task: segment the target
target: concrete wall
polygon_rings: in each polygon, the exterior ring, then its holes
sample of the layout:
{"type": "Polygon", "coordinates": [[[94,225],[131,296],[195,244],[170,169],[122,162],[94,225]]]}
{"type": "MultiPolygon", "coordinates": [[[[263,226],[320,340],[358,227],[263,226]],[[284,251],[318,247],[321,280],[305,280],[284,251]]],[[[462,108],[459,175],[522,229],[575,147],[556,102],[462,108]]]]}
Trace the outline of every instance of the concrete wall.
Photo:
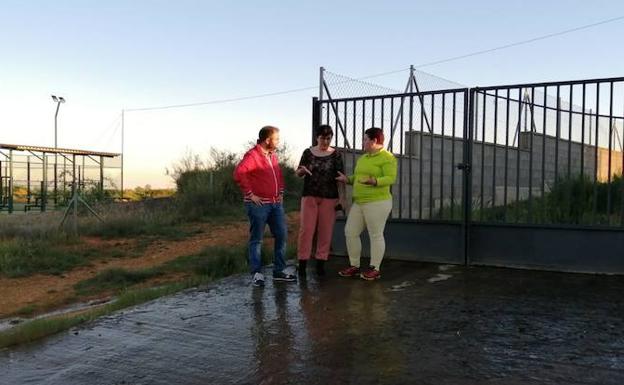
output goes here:
{"type": "MultiPolygon", "coordinates": [[[[530,189],[534,197],[542,195],[542,187],[547,192],[557,177],[581,174],[581,165],[583,174],[593,179],[595,172],[595,147],[539,134],[527,132],[520,133],[518,146],[508,146],[490,143],[474,142],[472,150],[472,183],[473,205],[479,208],[483,199],[483,207],[499,206],[518,200],[528,199],[530,189]]],[[[442,217],[449,218],[452,199],[456,211],[461,205],[463,172],[457,169],[457,164],[463,161],[463,139],[427,133],[413,132],[407,134],[407,154],[398,157],[399,171],[399,179],[393,189],[395,201],[392,217],[424,219],[440,217],[440,207],[446,207],[442,217]]],[[[352,154],[347,154],[346,165],[348,171],[352,170],[354,158],[352,154]]]]}
{"type": "MultiPolygon", "coordinates": [[[[533,197],[540,197],[543,191],[548,192],[556,179],[583,174],[592,180],[596,174],[596,147],[590,145],[530,132],[520,132],[518,145],[514,146],[475,141],[472,148],[472,183],[473,207],[479,208],[483,200],[483,207],[501,206],[515,201],[528,199],[530,190],[533,197]]],[[[457,214],[461,206],[463,186],[463,172],[457,169],[457,164],[463,162],[463,139],[416,131],[406,133],[406,154],[398,157],[399,177],[393,189],[394,202],[393,217],[411,219],[450,218],[451,204],[457,214]]],[[[607,181],[608,150],[598,147],[598,181],[607,181]]],[[[622,169],[622,153],[613,151],[612,156],[612,174],[620,174],[622,169]]],[[[355,161],[361,152],[346,154],[346,172],[351,172],[355,161]]]]}

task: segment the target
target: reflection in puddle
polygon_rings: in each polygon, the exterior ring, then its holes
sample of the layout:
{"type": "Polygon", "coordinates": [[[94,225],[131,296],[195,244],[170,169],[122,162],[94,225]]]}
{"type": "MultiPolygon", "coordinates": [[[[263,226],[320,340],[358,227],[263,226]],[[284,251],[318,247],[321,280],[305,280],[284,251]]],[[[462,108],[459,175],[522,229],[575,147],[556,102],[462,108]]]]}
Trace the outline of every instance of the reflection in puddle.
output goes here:
{"type": "Polygon", "coordinates": [[[433,283],[441,281],[447,280],[453,276],[449,274],[437,274],[437,275],[426,280],[430,283],[433,283]]]}

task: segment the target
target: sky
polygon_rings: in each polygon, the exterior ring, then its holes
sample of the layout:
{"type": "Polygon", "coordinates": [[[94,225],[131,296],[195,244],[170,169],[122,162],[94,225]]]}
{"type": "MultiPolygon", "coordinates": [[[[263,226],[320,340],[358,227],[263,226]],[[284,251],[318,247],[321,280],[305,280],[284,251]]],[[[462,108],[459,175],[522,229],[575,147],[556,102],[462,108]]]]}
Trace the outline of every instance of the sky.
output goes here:
{"type": "MultiPolygon", "coordinates": [[[[319,67],[354,78],[397,70],[523,41],[624,15],[623,1],[429,1],[297,1],[116,1],[0,1],[0,143],[54,146],[54,105],[50,94],[62,96],[68,101],[60,107],[58,122],[58,147],[121,152],[121,113],[124,109],[124,148],[125,186],[173,187],[173,180],[164,171],[190,151],[207,160],[210,148],[241,153],[261,127],[268,124],[280,127],[281,135],[296,159],[310,143],[312,97],[318,95],[319,67]],[[303,88],[307,90],[274,96],[180,108],[139,111],[135,109],[226,100],[303,88]]],[[[436,65],[423,66],[418,69],[469,86],[624,76],[624,54],[620,40],[624,33],[624,19],[569,33],[436,65]]],[[[403,89],[409,72],[366,79],[390,88],[403,89]]]]}

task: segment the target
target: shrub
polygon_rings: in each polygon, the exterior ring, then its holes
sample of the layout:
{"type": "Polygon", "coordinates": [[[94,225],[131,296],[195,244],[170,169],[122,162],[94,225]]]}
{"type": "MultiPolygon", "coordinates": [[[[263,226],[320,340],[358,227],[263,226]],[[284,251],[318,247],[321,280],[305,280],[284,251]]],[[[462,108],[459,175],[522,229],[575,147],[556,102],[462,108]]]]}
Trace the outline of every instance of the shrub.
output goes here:
{"type": "MultiPolygon", "coordinates": [[[[233,172],[241,157],[235,153],[213,149],[210,152],[210,159],[204,163],[197,155],[187,154],[173,166],[170,174],[174,177],[177,188],[176,200],[181,216],[188,220],[194,220],[226,215],[242,215],[241,204],[242,199],[240,191],[233,179],[233,172]]],[[[288,163],[289,155],[282,155],[283,160],[280,164],[284,175],[286,187],[285,196],[285,208],[290,209],[297,209],[302,187],[302,181],[294,175],[294,168],[288,163]]]]}

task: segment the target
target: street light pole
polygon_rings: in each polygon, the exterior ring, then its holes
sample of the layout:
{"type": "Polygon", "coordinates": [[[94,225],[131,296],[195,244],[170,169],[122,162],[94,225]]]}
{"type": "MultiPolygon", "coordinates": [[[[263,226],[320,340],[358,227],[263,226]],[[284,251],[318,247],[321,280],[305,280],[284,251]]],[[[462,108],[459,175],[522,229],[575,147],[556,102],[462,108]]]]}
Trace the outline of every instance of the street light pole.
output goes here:
{"type": "Polygon", "coordinates": [[[54,142],[54,147],[56,150],[58,145],[57,140],[57,123],[58,115],[61,103],[65,103],[65,99],[62,97],[58,97],[54,95],[50,95],[55,103],[57,103],[57,106],[55,114],[55,121],[54,142]]]}
{"type": "Polygon", "coordinates": [[[121,118],[121,192],[120,197],[122,202],[124,198],[124,138],[125,132],[124,134],[125,124],[125,109],[122,109],[121,118]]]}
{"type": "MultiPolygon", "coordinates": [[[[54,120],[54,145],[55,151],[58,147],[57,138],[57,125],[58,115],[61,103],[65,103],[65,99],[62,97],[58,97],[54,95],[51,95],[52,99],[57,105],[54,120]]],[[[57,158],[59,154],[55,153],[54,166],[54,203],[56,207],[57,201],[57,189],[58,171],[57,173],[58,165],[58,160],[57,158]]]]}

